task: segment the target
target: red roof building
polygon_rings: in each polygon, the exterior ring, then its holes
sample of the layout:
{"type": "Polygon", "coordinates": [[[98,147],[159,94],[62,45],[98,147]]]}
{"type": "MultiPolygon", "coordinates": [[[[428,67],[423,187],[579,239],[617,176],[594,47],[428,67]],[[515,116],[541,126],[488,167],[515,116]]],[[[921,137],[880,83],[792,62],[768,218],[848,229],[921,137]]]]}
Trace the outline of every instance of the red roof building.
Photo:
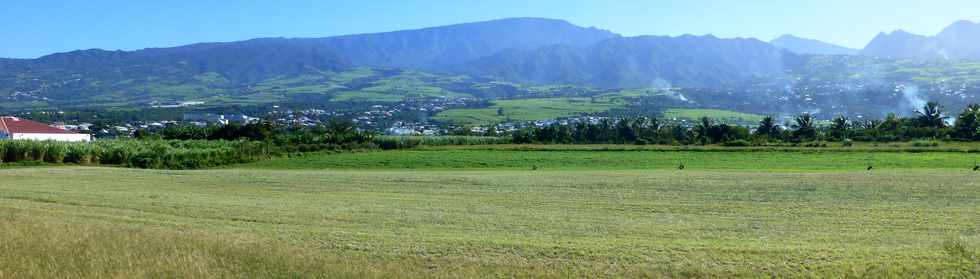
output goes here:
{"type": "Polygon", "coordinates": [[[67,141],[87,141],[91,140],[91,136],[86,134],[81,134],[75,133],[62,129],[54,127],[41,123],[17,117],[4,116],[0,118],[0,139],[29,140],[44,140],[67,141]]]}

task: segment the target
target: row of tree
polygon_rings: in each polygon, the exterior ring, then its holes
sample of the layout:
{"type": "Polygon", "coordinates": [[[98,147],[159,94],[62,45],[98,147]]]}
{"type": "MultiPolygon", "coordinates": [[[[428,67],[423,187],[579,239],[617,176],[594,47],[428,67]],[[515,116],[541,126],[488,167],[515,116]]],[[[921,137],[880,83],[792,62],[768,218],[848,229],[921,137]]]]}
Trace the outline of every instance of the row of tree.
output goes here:
{"type": "Polygon", "coordinates": [[[768,116],[762,119],[754,129],[715,122],[708,118],[703,118],[691,127],[675,124],[666,124],[655,118],[635,117],[615,120],[605,119],[595,123],[582,123],[525,128],[511,134],[514,143],[579,144],[626,144],[630,143],[645,144],[715,144],[741,142],[803,142],[823,140],[834,141],[902,141],[924,139],[980,140],[980,105],[974,104],[968,106],[957,116],[953,126],[948,125],[949,118],[939,103],[929,102],[914,117],[899,117],[893,114],[882,120],[855,121],[843,116],[836,117],[827,125],[818,125],[817,120],[812,114],[804,113],[797,116],[789,123],[780,125],[774,117],[768,116]]]}
{"type": "Polygon", "coordinates": [[[278,126],[266,121],[262,121],[243,125],[232,123],[225,125],[198,126],[192,125],[172,125],[159,129],[145,129],[136,131],[134,137],[144,140],[223,140],[232,141],[236,140],[267,141],[282,145],[329,144],[361,144],[370,142],[374,136],[372,133],[360,131],[352,121],[336,119],[318,127],[292,127],[278,126]]]}

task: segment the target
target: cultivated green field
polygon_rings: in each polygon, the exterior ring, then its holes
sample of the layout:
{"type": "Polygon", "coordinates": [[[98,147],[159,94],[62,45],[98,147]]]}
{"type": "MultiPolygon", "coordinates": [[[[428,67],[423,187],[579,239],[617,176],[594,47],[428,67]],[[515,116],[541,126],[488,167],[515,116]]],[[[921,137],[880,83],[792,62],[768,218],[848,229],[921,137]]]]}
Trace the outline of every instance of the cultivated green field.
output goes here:
{"type": "Polygon", "coordinates": [[[76,167],[0,168],[0,252],[0,278],[47,277],[97,278],[166,277],[322,277],[333,278],[398,277],[421,278],[502,277],[942,277],[980,277],[977,249],[980,245],[980,174],[969,169],[978,154],[961,152],[703,151],[636,151],[480,149],[471,147],[304,156],[217,170],[171,171],[76,167]],[[875,171],[864,170],[870,161],[875,171]],[[680,160],[688,167],[677,169],[680,160]]]}
{"type": "Polygon", "coordinates": [[[729,122],[750,122],[754,123],[760,121],[765,116],[759,115],[725,110],[703,109],[669,109],[664,113],[664,117],[668,119],[677,119],[698,120],[704,117],[707,117],[714,120],[729,122]]]}
{"type": "Polygon", "coordinates": [[[538,99],[503,100],[494,101],[494,105],[488,108],[474,109],[453,109],[441,112],[434,118],[438,120],[466,124],[475,124],[484,125],[492,123],[499,123],[509,121],[525,121],[544,120],[579,115],[585,113],[592,113],[606,111],[621,104],[611,101],[601,101],[593,102],[588,98],[544,98],[538,99]]]}

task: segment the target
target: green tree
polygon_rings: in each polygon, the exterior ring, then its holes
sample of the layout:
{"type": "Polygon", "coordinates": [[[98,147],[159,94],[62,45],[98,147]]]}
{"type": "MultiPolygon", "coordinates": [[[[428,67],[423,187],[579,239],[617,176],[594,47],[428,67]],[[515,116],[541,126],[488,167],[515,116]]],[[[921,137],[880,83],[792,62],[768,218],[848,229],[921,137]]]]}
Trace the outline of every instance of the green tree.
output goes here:
{"type": "Polygon", "coordinates": [[[793,129],[794,127],[793,135],[794,139],[798,141],[808,141],[815,140],[817,136],[817,132],[815,128],[815,119],[812,114],[806,112],[799,115],[794,119],[793,129]]]}
{"type": "Polygon", "coordinates": [[[710,132],[713,125],[711,121],[708,117],[702,117],[697,125],[693,127],[692,131],[692,135],[695,140],[701,144],[706,144],[711,143],[710,132]]]}
{"type": "Polygon", "coordinates": [[[935,128],[937,129],[946,127],[945,119],[947,118],[945,114],[943,106],[936,102],[929,102],[919,111],[917,111],[918,117],[918,124],[922,127],[935,128]]]}
{"type": "Polygon", "coordinates": [[[763,137],[767,139],[778,139],[781,134],[781,128],[776,124],[775,119],[771,116],[765,116],[759,123],[759,127],[756,129],[755,134],[756,136],[763,137]]]}
{"type": "Polygon", "coordinates": [[[980,104],[971,104],[964,108],[957,118],[954,129],[957,137],[961,139],[972,140],[980,139],[980,104]]]}
{"type": "Polygon", "coordinates": [[[831,136],[835,139],[843,141],[848,139],[849,133],[850,127],[851,129],[851,124],[848,118],[844,116],[838,116],[832,120],[831,127],[831,136]]]}
{"type": "Polygon", "coordinates": [[[635,128],[634,124],[632,120],[626,118],[622,118],[617,122],[616,127],[618,143],[634,143],[638,138],[637,132],[635,128]]]}
{"type": "Polygon", "coordinates": [[[483,136],[494,137],[498,136],[497,124],[490,124],[483,136]]]}

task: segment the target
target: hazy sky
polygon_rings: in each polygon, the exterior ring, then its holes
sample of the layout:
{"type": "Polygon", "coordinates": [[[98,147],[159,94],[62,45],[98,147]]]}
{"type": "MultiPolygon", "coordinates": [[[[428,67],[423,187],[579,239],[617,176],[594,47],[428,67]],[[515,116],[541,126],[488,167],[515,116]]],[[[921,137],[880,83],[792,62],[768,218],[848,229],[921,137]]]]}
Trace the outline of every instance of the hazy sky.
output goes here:
{"type": "Polygon", "coordinates": [[[647,0],[310,0],[1,0],[0,5],[0,57],[32,58],[56,52],[93,48],[130,50],[151,47],[162,47],[209,41],[230,41],[261,37],[319,37],[345,34],[399,30],[510,17],[543,17],[564,19],[581,26],[595,26],[626,35],[651,35],[714,34],[720,37],[755,37],[767,41],[785,33],[822,40],[860,49],[879,32],[900,29],[931,36],[957,19],[980,20],[980,1],[972,0],[647,0]]]}

